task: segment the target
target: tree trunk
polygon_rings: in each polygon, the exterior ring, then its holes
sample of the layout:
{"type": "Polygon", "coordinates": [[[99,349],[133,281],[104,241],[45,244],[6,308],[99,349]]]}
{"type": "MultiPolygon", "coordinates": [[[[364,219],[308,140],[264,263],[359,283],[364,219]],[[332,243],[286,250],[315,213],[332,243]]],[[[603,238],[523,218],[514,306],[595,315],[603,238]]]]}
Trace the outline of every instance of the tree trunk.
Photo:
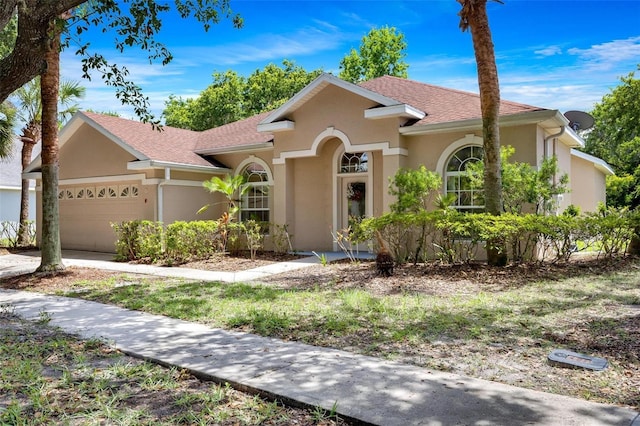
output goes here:
{"type": "MultiPolygon", "coordinates": [[[[486,8],[487,0],[479,0],[467,9],[466,18],[471,31],[477,66],[483,125],[484,171],[484,186],[485,208],[488,213],[499,216],[502,212],[503,204],[501,173],[499,119],[500,97],[499,82],[493,43],[486,8]]],[[[506,249],[502,241],[487,241],[488,264],[493,265],[505,265],[507,260],[506,249]]]]}
{"type": "MultiPolygon", "coordinates": [[[[17,245],[20,246],[26,246],[31,244],[29,230],[29,179],[21,179],[21,198],[19,222],[19,227],[17,245]]],[[[24,134],[21,140],[23,144],[21,156],[22,164],[22,171],[24,171],[31,161],[32,152],[35,144],[34,140],[35,139],[24,134]]]]}
{"type": "Polygon", "coordinates": [[[54,273],[65,269],[62,260],[59,227],[58,182],[58,127],[57,120],[58,114],[57,107],[59,87],[59,69],[60,35],[59,30],[52,21],[50,28],[52,33],[52,37],[45,56],[47,67],[41,78],[42,124],[42,210],[41,263],[36,272],[54,273]]]}

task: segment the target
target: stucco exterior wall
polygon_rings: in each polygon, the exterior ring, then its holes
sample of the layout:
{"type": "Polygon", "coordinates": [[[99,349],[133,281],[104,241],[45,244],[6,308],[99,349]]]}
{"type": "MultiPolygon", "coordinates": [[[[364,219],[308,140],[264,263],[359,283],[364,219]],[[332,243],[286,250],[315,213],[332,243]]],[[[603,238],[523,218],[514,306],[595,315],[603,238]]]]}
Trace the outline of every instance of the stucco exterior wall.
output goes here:
{"type": "Polygon", "coordinates": [[[276,139],[274,145],[274,157],[280,157],[283,152],[306,150],[311,149],[313,142],[322,132],[331,127],[346,134],[352,145],[382,142],[388,142],[390,147],[399,147],[398,119],[390,119],[372,120],[364,118],[364,110],[374,106],[372,102],[335,86],[330,86],[325,88],[310,101],[300,107],[291,115],[290,119],[295,122],[295,130],[276,134],[276,139]]]}
{"type": "MultiPolygon", "coordinates": [[[[294,247],[299,250],[330,250],[333,242],[331,235],[334,202],[332,198],[333,190],[333,166],[332,162],[335,151],[339,146],[339,141],[334,139],[324,144],[318,157],[304,158],[289,160],[287,166],[293,168],[292,182],[290,186],[290,193],[295,201],[294,210],[288,220],[293,223],[294,247]]],[[[275,208],[286,208],[286,206],[275,206],[275,208]]]]}
{"type": "Polygon", "coordinates": [[[580,182],[580,185],[574,185],[574,189],[571,194],[572,203],[581,207],[581,212],[591,212],[596,211],[599,203],[606,203],[606,177],[602,172],[595,168],[591,162],[573,155],[571,160],[572,178],[575,182],[580,182]]]}
{"type": "Polygon", "coordinates": [[[162,186],[164,201],[163,221],[166,225],[176,221],[186,221],[215,219],[219,218],[226,207],[226,199],[219,193],[209,193],[206,189],[201,186],[196,186],[174,185],[170,182],[162,186]],[[196,214],[204,205],[211,205],[208,209],[200,214],[196,214]]]}
{"type": "Polygon", "coordinates": [[[82,125],[60,149],[59,158],[59,180],[87,177],[92,176],[109,176],[140,173],[141,172],[127,170],[127,163],[135,158],[106,137],[87,125],[82,125]]]}

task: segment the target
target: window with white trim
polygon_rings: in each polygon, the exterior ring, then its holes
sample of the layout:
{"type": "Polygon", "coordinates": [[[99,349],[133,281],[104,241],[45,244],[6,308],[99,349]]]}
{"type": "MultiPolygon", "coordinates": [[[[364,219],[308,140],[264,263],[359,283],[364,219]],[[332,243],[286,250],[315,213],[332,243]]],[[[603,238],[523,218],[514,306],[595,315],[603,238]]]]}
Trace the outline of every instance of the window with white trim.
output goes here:
{"type": "Polygon", "coordinates": [[[267,223],[270,221],[269,199],[269,180],[267,172],[262,165],[254,162],[249,164],[243,169],[242,174],[245,179],[245,185],[248,189],[243,194],[241,198],[240,217],[241,221],[252,220],[267,223]]]}
{"type": "Polygon", "coordinates": [[[368,170],[368,156],[366,152],[360,152],[356,153],[344,153],[341,157],[338,170],[340,174],[349,173],[366,173],[368,170]]]}
{"type": "Polygon", "coordinates": [[[484,202],[482,190],[472,188],[467,173],[467,166],[474,162],[482,161],[483,157],[483,150],[482,146],[470,145],[457,150],[449,159],[445,170],[446,194],[455,194],[456,197],[453,206],[460,211],[478,211],[484,209],[484,202]]]}

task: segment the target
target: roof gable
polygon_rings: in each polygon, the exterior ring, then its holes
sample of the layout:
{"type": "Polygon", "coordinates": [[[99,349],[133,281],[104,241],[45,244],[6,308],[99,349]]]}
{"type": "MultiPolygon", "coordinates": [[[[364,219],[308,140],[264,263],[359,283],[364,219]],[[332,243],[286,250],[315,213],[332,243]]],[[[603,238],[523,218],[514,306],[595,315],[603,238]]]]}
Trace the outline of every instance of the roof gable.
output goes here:
{"type": "Polygon", "coordinates": [[[154,129],[150,124],[111,116],[87,112],[83,112],[84,121],[106,136],[141,161],[151,160],[159,162],[174,163],[196,166],[210,166],[210,163],[194,152],[196,147],[198,132],[166,126],[159,130],[154,129]]]}
{"type": "MultiPolygon", "coordinates": [[[[333,85],[372,101],[381,106],[386,107],[402,105],[404,102],[398,100],[378,92],[370,90],[366,87],[357,85],[343,80],[328,73],[323,73],[299,92],[283,105],[266,116],[266,118],[259,123],[259,128],[268,129],[270,124],[275,123],[284,119],[295,110],[312,98],[323,89],[329,85],[333,85]]],[[[419,111],[414,111],[415,114],[424,115],[419,111]]]]}

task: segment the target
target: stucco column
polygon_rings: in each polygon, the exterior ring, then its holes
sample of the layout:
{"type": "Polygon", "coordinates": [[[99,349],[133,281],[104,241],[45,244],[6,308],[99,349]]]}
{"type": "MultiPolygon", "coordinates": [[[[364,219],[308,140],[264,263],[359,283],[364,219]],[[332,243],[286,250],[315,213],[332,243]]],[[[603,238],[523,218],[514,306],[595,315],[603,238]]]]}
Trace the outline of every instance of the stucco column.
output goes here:
{"type": "Polygon", "coordinates": [[[290,234],[294,234],[294,223],[293,219],[294,209],[293,188],[292,167],[288,167],[287,160],[273,165],[273,194],[272,223],[280,225],[287,225],[290,234]]]}
{"type": "Polygon", "coordinates": [[[401,168],[405,166],[406,158],[404,155],[382,155],[383,188],[382,192],[383,206],[383,213],[390,212],[389,205],[396,201],[396,197],[389,194],[388,187],[389,178],[392,178],[397,172],[401,168]]]}

